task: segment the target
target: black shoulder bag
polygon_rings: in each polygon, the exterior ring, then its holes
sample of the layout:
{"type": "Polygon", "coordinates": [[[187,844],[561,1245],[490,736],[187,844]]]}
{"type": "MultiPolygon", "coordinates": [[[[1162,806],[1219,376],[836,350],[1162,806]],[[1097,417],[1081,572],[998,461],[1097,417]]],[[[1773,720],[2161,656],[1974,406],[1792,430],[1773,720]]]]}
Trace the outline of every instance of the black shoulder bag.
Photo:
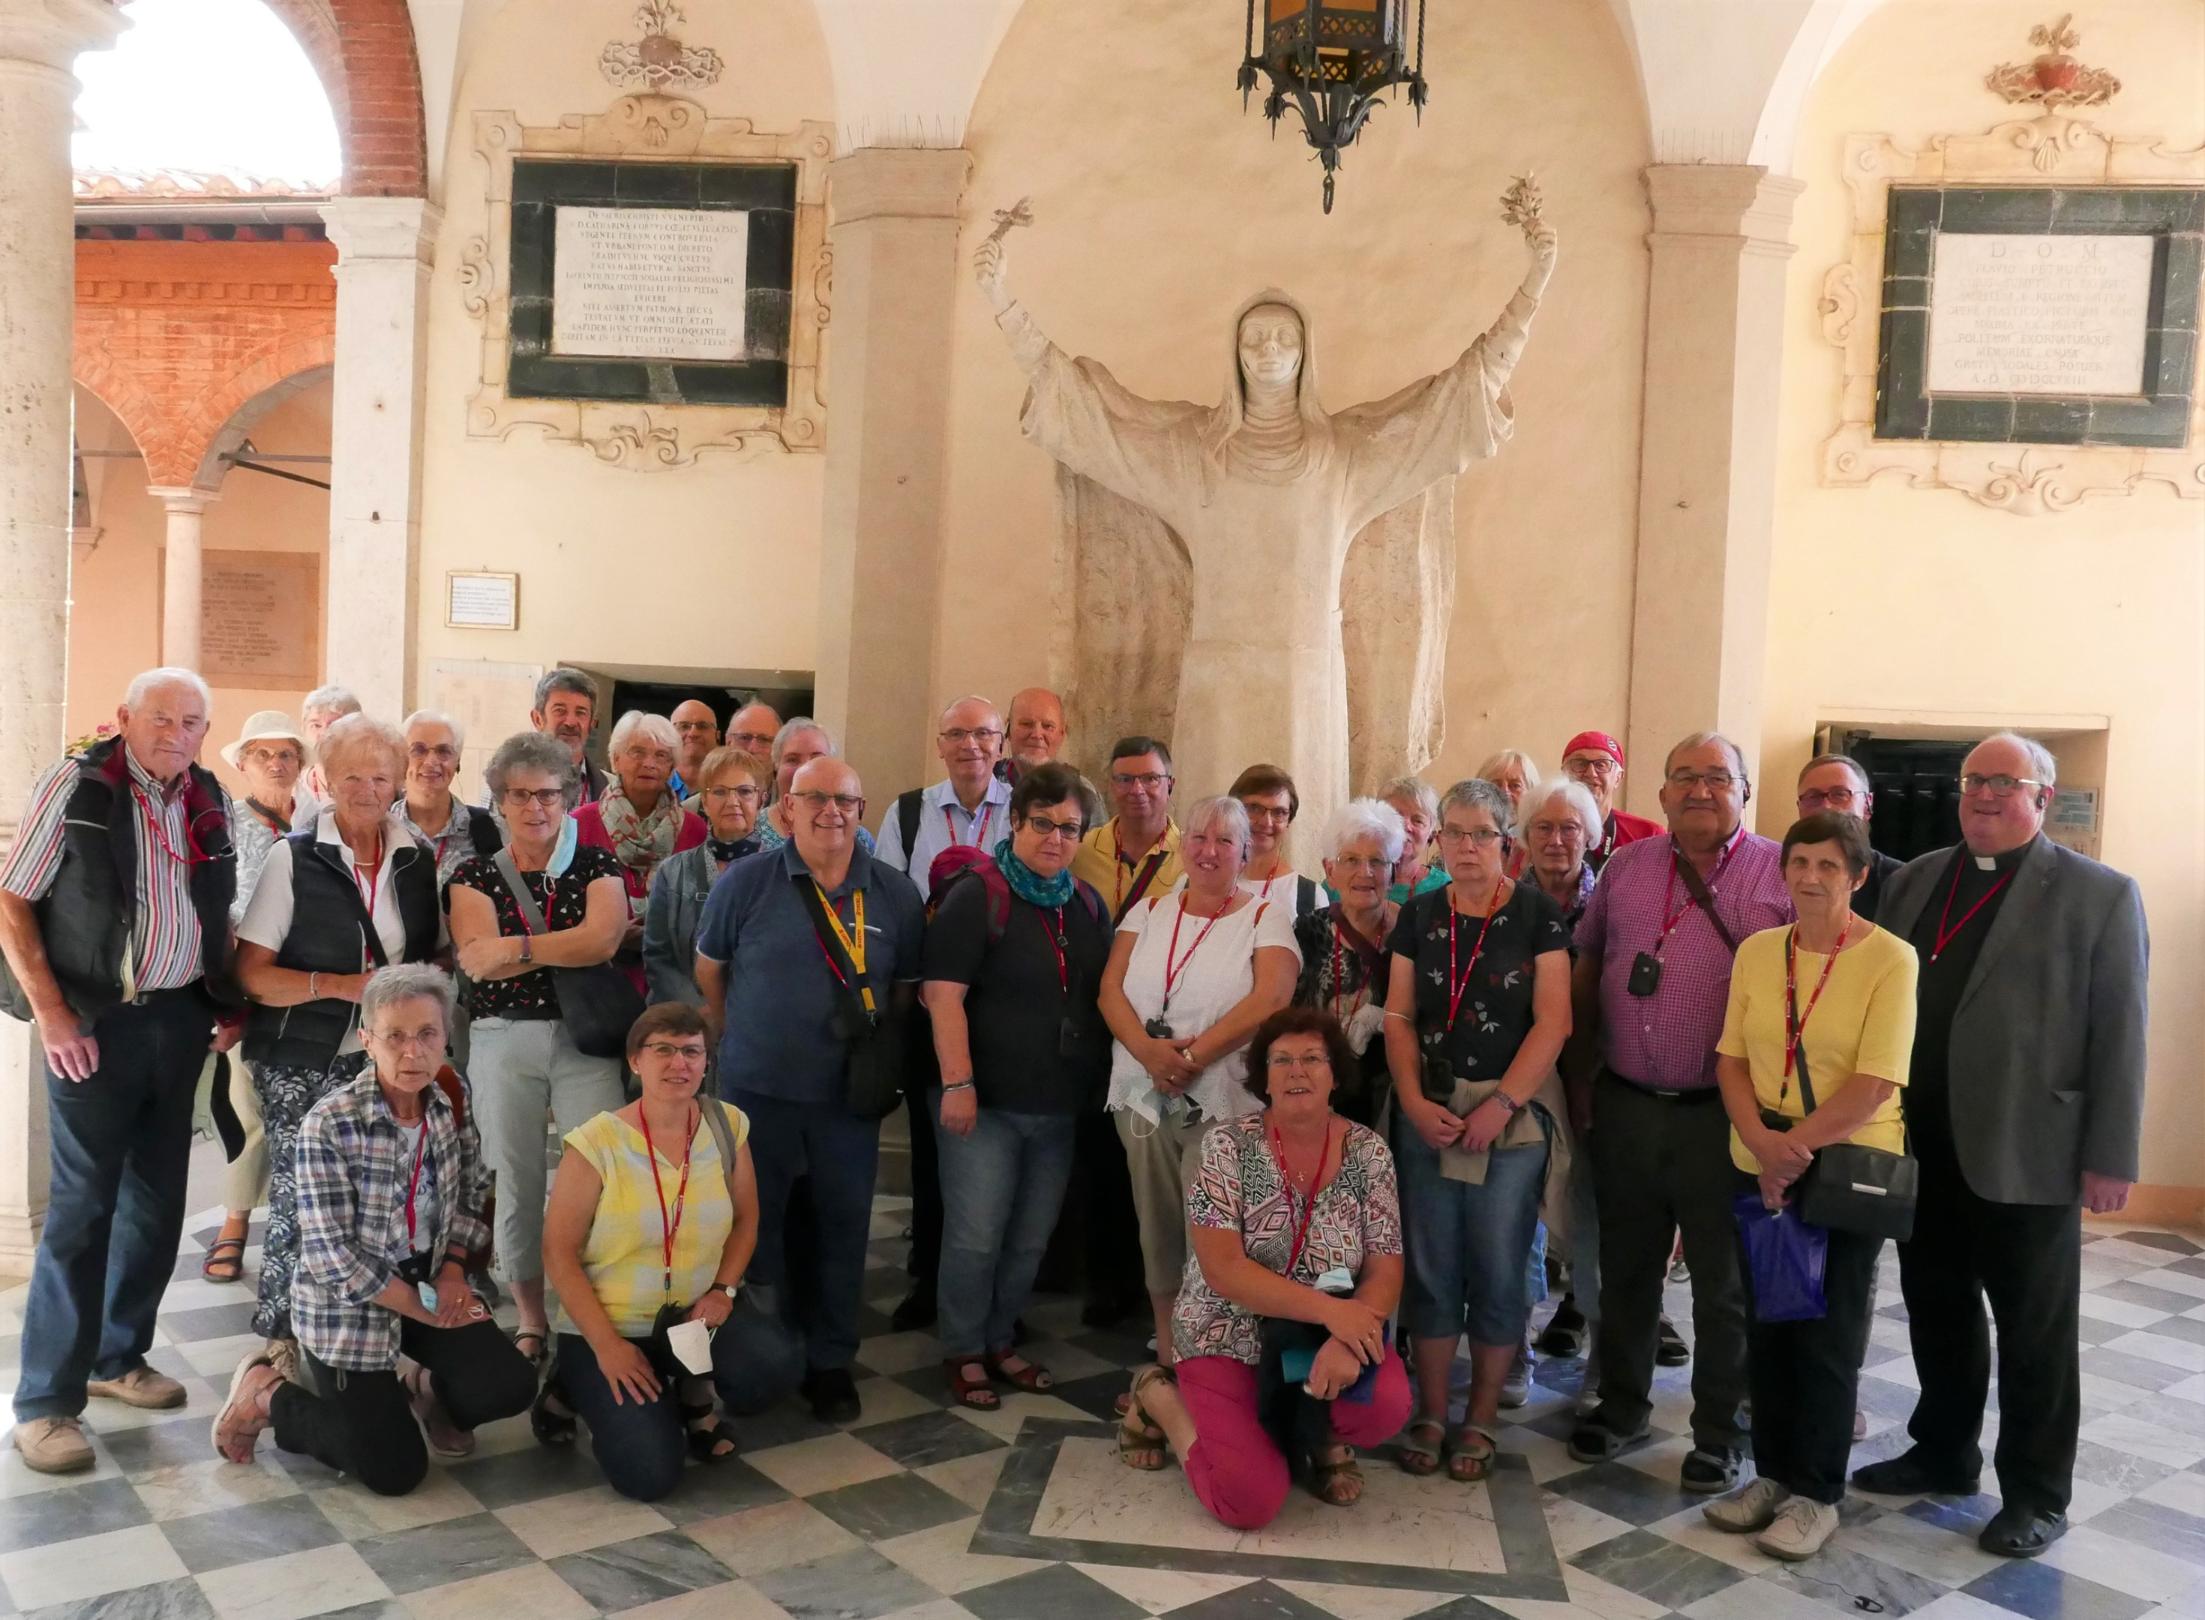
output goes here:
{"type": "Polygon", "coordinates": [[[890,999],[875,993],[873,1009],[866,1006],[859,987],[870,982],[870,973],[861,975],[835,935],[818,888],[808,872],[800,871],[792,877],[822,950],[833,967],[839,996],[832,1026],[845,1048],[845,1101],[850,1112],[859,1119],[882,1120],[900,1105],[903,1092],[904,1051],[890,999]]]}
{"type": "Polygon", "coordinates": [[[1733,957],[1738,949],[1737,942],[1718,913],[1713,896],[1704,879],[1690,860],[1673,854],[1673,859],[1695,904],[1703,910],[1711,924],[1733,957]]]}
{"type": "MultiPolygon", "coordinates": [[[[562,1022],[571,1041],[585,1056],[625,1058],[627,1034],[644,1010],[644,1000],[625,972],[609,961],[585,967],[549,967],[562,1022]]],[[[539,936],[550,931],[508,848],[502,848],[493,859],[530,932],[539,936]]]]}
{"type": "MultiPolygon", "coordinates": [[[[1809,1167],[1791,1191],[1799,1215],[1807,1224],[1906,1243],[1912,1235],[1918,1194],[1918,1162],[1907,1152],[1896,1153],[1851,1142],[1838,1142],[1817,1150],[1809,1167]]],[[[1796,1056],[1805,1113],[1812,1114],[1816,1105],[1803,1037],[1796,1056]]],[[[1790,993],[1792,1028],[1800,1029],[1795,986],[1790,993]]],[[[1783,1120],[1782,1129],[1790,1130],[1792,1121],[1783,1120]]]]}

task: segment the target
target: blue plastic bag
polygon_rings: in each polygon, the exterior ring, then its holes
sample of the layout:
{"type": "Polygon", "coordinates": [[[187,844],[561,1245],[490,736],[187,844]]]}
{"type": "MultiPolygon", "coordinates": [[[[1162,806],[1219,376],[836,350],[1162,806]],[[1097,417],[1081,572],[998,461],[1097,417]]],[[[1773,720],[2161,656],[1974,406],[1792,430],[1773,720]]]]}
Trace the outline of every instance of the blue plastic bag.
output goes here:
{"type": "Polygon", "coordinates": [[[1766,1323],[1818,1320],[1826,1315],[1824,1284],[1828,1238],[1827,1229],[1804,1222],[1791,1205],[1774,1212],[1767,1209],[1758,1193],[1747,1193],[1734,1199],[1734,1213],[1741,1235],[1755,1320],[1766,1323]]]}

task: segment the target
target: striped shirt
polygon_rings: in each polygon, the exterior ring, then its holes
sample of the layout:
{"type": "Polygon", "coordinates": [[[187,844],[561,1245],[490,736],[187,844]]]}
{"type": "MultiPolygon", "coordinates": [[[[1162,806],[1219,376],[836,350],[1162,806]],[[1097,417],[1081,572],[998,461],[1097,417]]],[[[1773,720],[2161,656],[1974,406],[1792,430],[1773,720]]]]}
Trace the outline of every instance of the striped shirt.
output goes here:
{"type": "MultiPolygon", "coordinates": [[[[136,904],[131,936],[123,965],[122,988],[125,996],[186,986],[203,976],[203,955],[200,925],[190,890],[191,850],[186,808],[188,771],[164,788],[125,747],[136,851],[136,904]]],[[[46,898],[60,873],[65,843],[65,813],[79,778],[79,761],[71,756],[48,768],[36,782],[13,848],[0,872],[0,889],[32,903],[46,898]]]]}

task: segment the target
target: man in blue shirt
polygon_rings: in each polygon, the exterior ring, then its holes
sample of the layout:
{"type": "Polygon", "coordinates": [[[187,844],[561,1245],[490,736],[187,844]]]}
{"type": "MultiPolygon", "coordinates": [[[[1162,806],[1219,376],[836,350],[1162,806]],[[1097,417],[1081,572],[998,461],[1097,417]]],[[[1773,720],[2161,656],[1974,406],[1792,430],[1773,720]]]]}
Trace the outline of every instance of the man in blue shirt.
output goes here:
{"type": "Polygon", "coordinates": [[[818,1274],[800,1324],[807,1343],[806,1395],[821,1421],[845,1422],[858,1416],[860,1405],[849,1370],[858,1346],[857,1314],[867,1251],[878,1147],[878,1120],[854,1116],[847,1102],[843,961],[857,971],[849,989],[869,996],[882,1024],[874,1040],[900,1040],[895,1023],[914,998],[924,923],[923,904],[908,879],[859,848],[855,838],[865,807],[859,775],[842,760],[822,756],[798,770],[787,795],[791,842],[733,864],[711,891],[697,940],[696,979],[719,1035],[721,1094],[748,1115],[760,1210],[759,1243],[752,1274],[761,1284],[785,1282],[784,1234],[791,1190],[806,1182],[818,1274]],[[815,885],[825,918],[816,926],[802,891],[815,885]]]}

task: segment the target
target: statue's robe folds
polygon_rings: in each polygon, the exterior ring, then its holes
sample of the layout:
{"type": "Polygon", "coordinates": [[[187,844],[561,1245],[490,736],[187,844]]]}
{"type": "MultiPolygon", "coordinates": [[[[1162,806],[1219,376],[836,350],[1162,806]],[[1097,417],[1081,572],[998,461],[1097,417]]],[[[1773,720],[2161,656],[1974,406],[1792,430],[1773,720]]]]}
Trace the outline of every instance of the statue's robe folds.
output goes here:
{"type": "Polygon", "coordinates": [[[1314,349],[1307,314],[1273,291],[1250,301],[1296,307],[1306,332],[1301,392],[1305,445],[1295,470],[1254,467],[1238,434],[1238,393],[1220,408],[1147,400],[1122,387],[1102,364],[1046,346],[1031,366],[1021,431],[1058,461],[1064,533],[1057,577],[1070,587],[1058,610],[1060,664],[1070,662],[1071,727],[1090,752],[1127,733],[1146,732],[1170,741],[1182,799],[1224,791],[1241,768],[1263,761],[1283,766],[1297,783],[1304,822],[1315,828],[1350,794],[1428,765],[1444,738],[1444,666],[1454,590],[1453,479],[1474,460],[1493,456],[1513,429],[1504,373],[1479,339],[1452,366],[1385,399],[1328,416],[1315,401],[1314,349]]]}

